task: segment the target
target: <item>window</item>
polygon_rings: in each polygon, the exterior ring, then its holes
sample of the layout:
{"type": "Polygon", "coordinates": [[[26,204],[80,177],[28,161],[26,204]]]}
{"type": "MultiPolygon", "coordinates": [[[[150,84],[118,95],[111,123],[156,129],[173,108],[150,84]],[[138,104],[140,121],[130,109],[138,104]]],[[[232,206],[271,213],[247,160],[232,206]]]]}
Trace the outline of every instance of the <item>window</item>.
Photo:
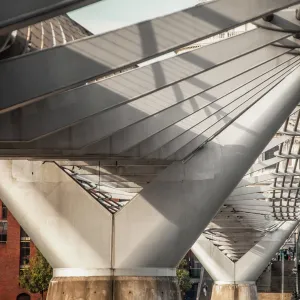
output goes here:
{"type": "Polygon", "coordinates": [[[30,296],[27,294],[25,293],[21,293],[23,294],[19,294],[16,299],[17,300],[30,300],[30,296]]]}
{"type": "Polygon", "coordinates": [[[6,243],[7,241],[7,221],[0,221],[0,243],[6,243]]]}
{"type": "Polygon", "coordinates": [[[21,226],[20,233],[20,240],[23,241],[30,241],[30,238],[21,226]]]}
{"type": "Polygon", "coordinates": [[[24,268],[29,265],[30,253],[30,241],[22,241],[21,239],[20,248],[20,267],[21,269],[24,268]]]}
{"type": "Polygon", "coordinates": [[[7,219],[7,208],[3,202],[2,204],[2,219],[5,220],[7,219]]]}
{"type": "MultiPolygon", "coordinates": [[[[275,154],[274,153],[278,151],[279,151],[279,146],[277,146],[263,153],[263,160],[267,160],[271,159],[275,157],[275,154]]],[[[274,169],[275,167],[275,165],[272,165],[265,168],[266,169],[274,169]]]]}
{"type": "Polygon", "coordinates": [[[29,237],[22,227],[21,226],[20,235],[20,269],[27,267],[29,265],[30,253],[30,239],[29,237]]]}

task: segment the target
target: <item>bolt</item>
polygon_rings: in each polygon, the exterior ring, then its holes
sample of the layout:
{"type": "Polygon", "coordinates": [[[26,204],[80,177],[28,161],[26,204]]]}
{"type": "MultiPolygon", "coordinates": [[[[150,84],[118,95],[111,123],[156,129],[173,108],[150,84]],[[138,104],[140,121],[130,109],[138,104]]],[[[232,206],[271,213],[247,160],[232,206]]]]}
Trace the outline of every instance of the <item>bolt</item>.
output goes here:
{"type": "Polygon", "coordinates": [[[263,16],[263,20],[267,22],[269,22],[273,21],[274,15],[272,14],[267,15],[263,16]]]}
{"type": "Polygon", "coordinates": [[[296,9],[295,14],[297,15],[295,15],[297,20],[300,20],[300,9],[296,9]]]}

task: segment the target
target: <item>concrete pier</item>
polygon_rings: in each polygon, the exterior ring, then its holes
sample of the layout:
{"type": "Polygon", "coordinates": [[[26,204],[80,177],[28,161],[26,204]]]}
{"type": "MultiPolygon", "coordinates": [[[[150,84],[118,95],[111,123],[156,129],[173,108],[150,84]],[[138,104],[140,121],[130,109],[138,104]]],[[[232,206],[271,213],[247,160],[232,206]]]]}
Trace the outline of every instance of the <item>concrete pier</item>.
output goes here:
{"type": "Polygon", "coordinates": [[[282,293],[284,294],[278,293],[259,293],[258,296],[258,300],[291,300],[292,298],[292,294],[290,293],[282,293]]]}
{"type": "Polygon", "coordinates": [[[147,300],[181,300],[181,296],[178,282],[176,277],[133,277],[121,276],[113,278],[109,276],[91,276],[89,277],[54,277],[51,281],[47,297],[47,299],[56,300],[74,299],[95,300],[147,300]]]}
{"type": "Polygon", "coordinates": [[[111,277],[97,276],[93,276],[89,277],[54,277],[51,281],[47,295],[47,299],[56,300],[74,299],[95,300],[112,300],[112,282],[111,277]]]}
{"type": "Polygon", "coordinates": [[[178,282],[176,277],[114,277],[114,300],[138,300],[142,299],[147,300],[181,300],[181,296],[179,287],[178,282]]]}
{"type": "Polygon", "coordinates": [[[257,300],[258,298],[256,286],[254,282],[252,283],[228,284],[214,284],[211,300],[257,300]]]}

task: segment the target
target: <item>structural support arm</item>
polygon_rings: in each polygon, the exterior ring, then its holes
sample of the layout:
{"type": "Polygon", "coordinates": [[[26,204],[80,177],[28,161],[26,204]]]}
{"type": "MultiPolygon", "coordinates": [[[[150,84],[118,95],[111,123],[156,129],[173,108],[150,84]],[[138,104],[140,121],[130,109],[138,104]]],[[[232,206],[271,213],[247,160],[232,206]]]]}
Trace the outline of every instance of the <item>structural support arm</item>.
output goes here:
{"type": "Polygon", "coordinates": [[[211,300],[256,300],[257,296],[256,281],[277,251],[284,243],[292,232],[298,226],[299,222],[293,221],[287,221],[280,226],[276,231],[267,234],[252,248],[239,260],[235,264],[230,260],[215,246],[207,238],[202,235],[200,237],[192,247],[192,251],[214,280],[214,284],[212,296],[211,300]]]}
{"type": "Polygon", "coordinates": [[[267,234],[250,250],[236,263],[235,272],[235,280],[240,281],[256,281],[272,258],[279,249],[284,243],[298,225],[300,223],[297,221],[287,221],[280,227],[276,231],[267,234]]]}
{"type": "Polygon", "coordinates": [[[288,238],[299,223],[298,221],[287,221],[280,226],[276,231],[267,234],[252,248],[241,258],[235,263],[234,263],[211,242],[202,234],[191,248],[197,258],[205,268],[206,270],[214,280],[214,281],[226,283],[231,283],[252,282],[256,281],[271,260],[275,254],[288,238]]]}
{"type": "Polygon", "coordinates": [[[185,163],[175,162],[164,171],[123,209],[117,213],[115,223],[115,267],[120,269],[145,268],[166,268],[175,267],[179,261],[193,244],[233,190],[261,152],[266,146],[284,121],[298,104],[300,89],[299,83],[300,75],[300,69],[297,69],[274,88],[227,128],[216,138],[195,154],[185,163]]]}
{"type": "Polygon", "coordinates": [[[201,263],[205,269],[215,281],[234,282],[234,262],[227,257],[202,234],[199,239],[194,244],[191,249],[194,254],[201,263]]]}
{"type": "Polygon", "coordinates": [[[64,268],[73,268],[72,273],[77,272],[93,275],[110,275],[111,265],[111,251],[112,215],[74,181],[53,163],[49,163],[21,161],[0,161],[1,178],[0,185],[0,197],[49,262],[53,268],[59,268],[59,275],[64,268]]]}

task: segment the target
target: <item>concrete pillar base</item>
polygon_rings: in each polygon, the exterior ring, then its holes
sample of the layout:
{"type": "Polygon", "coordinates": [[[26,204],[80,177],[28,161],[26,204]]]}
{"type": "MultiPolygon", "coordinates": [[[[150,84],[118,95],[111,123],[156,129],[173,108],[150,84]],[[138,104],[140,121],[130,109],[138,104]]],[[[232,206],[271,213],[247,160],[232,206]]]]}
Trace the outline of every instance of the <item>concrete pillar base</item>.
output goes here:
{"type": "Polygon", "coordinates": [[[258,299],[261,300],[289,300],[293,299],[292,297],[292,293],[260,293],[258,295],[258,299]]]}
{"type": "Polygon", "coordinates": [[[113,300],[159,300],[181,300],[181,295],[177,279],[176,277],[133,277],[121,276],[112,278],[108,276],[99,277],[93,276],[95,277],[54,277],[51,281],[47,296],[47,300],[113,300]]]}
{"type": "Polygon", "coordinates": [[[112,278],[109,276],[93,276],[89,277],[55,277],[51,280],[48,291],[47,296],[47,300],[65,300],[69,299],[76,300],[112,300],[112,278]]]}
{"type": "Polygon", "coordinates": [[[114,300],[159,300],[181,300],[181,296],[179,287],[178,282],[176,277],[129,277],[121,276],[114,278],[114,300]]]}
{"type": "Polygon", "coordinates": [[[253,284],[214,284],[212,294],[211,300],[257,300],[258,298],[256,286],[253,282],[253,284]]]}

